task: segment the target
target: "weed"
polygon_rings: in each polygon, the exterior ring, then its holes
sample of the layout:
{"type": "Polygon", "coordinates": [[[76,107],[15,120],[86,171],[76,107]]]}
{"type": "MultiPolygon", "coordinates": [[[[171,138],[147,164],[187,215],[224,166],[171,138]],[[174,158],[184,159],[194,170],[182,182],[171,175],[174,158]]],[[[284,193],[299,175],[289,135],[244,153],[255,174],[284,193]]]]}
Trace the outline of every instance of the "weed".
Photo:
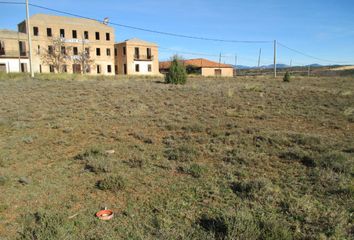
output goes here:
{"type": "Polygon", "coordinates": [[[326,153],[320,156],[318,161],[318,165],[323,168],[329,169],[339,173],[351,173],[353,166],[348,160],[346,156],[342,153],[338,152],[329,152],[331,153],[326,153]]]}
{"type": "Polygon", "coordinates": [[[223,160],[228,163],[235,164],[243,164],[248,162],[248,157],[245,153],[238,149],[234,149],[232,150],[227,152],[226,155],[223,160]]]}
{"type": "Polygon", "coordinates": [[[195,178],[200,178],[202,175],[204,171],[203,167],[202,167],[199,165],[194,163],[187,167],[180,167],[180,171],[183,173],[188,174],[195,178]]]}
{"type": "Polygon", "coordinates": [[[309,167],[316,167],[317,165],[316,160],[312,155],[307,152],[300,149],[292,149],[294,150],[287,151],[280,154],[279,157],[283,159],[290,160],[300,161],[304,166],[309,167]]]}
{"type": "Polygon", "coordinates": [[[0,186],[4,186],[8,181],[8,178],[3,176],[0,176],[0,186]]]}
{"type": "Polygon", "coordinates": [[[195,160],[198,156],[199,155],[197,150],[192,146],[188,145],[182,145],[175,148],[165,150],[165,155],[168,160],[172,160],[180,162],[190,162],[195,160]]]}
{"type": "Polygon", "coordinates": [[[248,198],[252,199],[253,198],[257,195],[260,194],[263,189],[266,185],[266,182],[262,180],[251,180],[253,181],[239,182],[235,182],[231,183],[231,186],[230,186],[233,192],[242,198],[248,198]]]}
{"type": "Polygon", "coordinates": [[[97,182],[97,187],[101,190],[114,192],[118,192],[125,189],[126,185],[125,181],[121,176],[115,175],[111,175],[113,176],[106,176],[104,179],[97,182]]]}

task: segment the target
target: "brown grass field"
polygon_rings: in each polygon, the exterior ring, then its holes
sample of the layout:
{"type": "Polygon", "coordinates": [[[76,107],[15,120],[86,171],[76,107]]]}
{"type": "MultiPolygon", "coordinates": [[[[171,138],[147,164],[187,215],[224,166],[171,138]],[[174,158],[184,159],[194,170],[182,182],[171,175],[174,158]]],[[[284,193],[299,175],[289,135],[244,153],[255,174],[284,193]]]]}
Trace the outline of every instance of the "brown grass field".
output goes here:
{"type": "Polygon", "coordinates": [[[185,86],[174,86],[147,79],[89,80],[85,81],[12,79],[0,81],[0,239],[244,239],[354,239],[354,77],[295,78],[289,83],[263,77],[245,77],[234,79],[191,79],[185,86]],[[115,212],[114,219],[105,223],[95,218],[95,213],[106,206],[115,212]],[[115,150],[112,155],[106,150],[115,150]]]}

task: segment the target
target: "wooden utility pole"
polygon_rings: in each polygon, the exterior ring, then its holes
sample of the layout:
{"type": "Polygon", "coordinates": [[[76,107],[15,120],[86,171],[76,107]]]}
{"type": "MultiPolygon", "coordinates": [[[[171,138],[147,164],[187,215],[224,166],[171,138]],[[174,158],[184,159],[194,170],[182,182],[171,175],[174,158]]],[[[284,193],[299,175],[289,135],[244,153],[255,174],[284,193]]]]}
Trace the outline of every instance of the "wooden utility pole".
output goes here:
{"type": "Polygon", "coordinates": [[[26,24],[28,40],[29,50],[29,62],[30,68],[31,78],[34,78],[34,73],[32,59],[32,48],[31,31],[31,27],[29,17],[29,7],[28,0],[26,0],[26,24]]]}
{"type": "Polygon", "coordinates": [[[308,65],[308,77],[310,77],[310,65],[308,65]]]}
{"type": "Polygon", "coordinates": [[[278,77],[277,76],[277,42],[278,41],[274,40],[274,78],[278,77]]]}
{"type": "Polygon", "coordinates": [[[220,51],[219,60],[219,69],[221,65],[221,53],[220,51]]]}

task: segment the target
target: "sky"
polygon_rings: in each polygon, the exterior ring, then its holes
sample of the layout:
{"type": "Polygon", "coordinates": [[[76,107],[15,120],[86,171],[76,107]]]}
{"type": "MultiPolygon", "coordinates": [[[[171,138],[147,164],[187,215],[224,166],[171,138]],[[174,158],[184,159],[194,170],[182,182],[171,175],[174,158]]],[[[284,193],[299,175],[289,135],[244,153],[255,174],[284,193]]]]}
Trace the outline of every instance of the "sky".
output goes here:
{"type": "MultiPolygon", "coordinates": [[[[160,60],[168,60],[173,54],[178,54],[187,59],[204,57],[212,60],[219,61],[219,55],[222,55],[221,62],[234,64],[236,62],[235,55],[237,55],[237,64],[241,65],[256,66],[260,49],[262,48],[261,65],[268,65],[273,63],[273,39],[284,45],[323,60],[309,58],[278,45],[277,50],[278,63],[298,65],[304,65],[316,63],[323,64],[354,64],[354,0],[298,0],[294,1],[274,0],[180,0],[176,1],[158,0],[117,1],[111,0],[63,0],[57,1],[29,0],[31,3],[96,19],[103,19],[109,16],[110,22],[159,31],[199,37],[247,41],[270,41],[266,43],[235,43],[206,41],[174,37],[130,29],[122,27],[115,27],[115,34],[117,42],[136,37],[148,41],[156,42],[160,47],[160,60]]],[[[17,24],[25,18],[25,5],[16,5],[0,4],[0,29],[11,29],[16,30],[17,24]]],[[[30,6],[30,15],[37,13],[46,13],[62,15],[30,6]]],[[[15,2],[23,0],[7,0],[15,2]]]]}

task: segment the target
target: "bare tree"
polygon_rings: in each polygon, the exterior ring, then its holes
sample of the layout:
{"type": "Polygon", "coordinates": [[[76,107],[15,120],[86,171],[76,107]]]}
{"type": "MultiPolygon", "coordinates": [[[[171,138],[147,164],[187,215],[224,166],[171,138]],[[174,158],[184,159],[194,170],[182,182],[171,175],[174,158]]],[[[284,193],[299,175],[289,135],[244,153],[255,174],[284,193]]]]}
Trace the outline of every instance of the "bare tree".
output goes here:
{"type": "Polygon", "coordinates": [[[54,71],[58,73],[63,72],[65,72],[63,66],[66,66],[68,61],[70,60],[69,54],[71,51],[72,47],[68,46],[66,46],[65,41],[64,39],[60,38],[54,38],[52,41],[51,45],[48,46],[48,49],[46,49],[40,53],[40,56],[43,63],[50,66],[50,65],[54,67],[54,71]]]}
{"type": "Polygon", "coordinates": [[[79,52],[77,56],[75,56],[74,61],[75,64],[80,64],[81,66],[81,71],[83,74],[88,73],[90,72],[91,68],[94,64],[95,63],[93,59],[90,56],[90,48],[85,48],[83,45],[83,50],[79,52]]]}

